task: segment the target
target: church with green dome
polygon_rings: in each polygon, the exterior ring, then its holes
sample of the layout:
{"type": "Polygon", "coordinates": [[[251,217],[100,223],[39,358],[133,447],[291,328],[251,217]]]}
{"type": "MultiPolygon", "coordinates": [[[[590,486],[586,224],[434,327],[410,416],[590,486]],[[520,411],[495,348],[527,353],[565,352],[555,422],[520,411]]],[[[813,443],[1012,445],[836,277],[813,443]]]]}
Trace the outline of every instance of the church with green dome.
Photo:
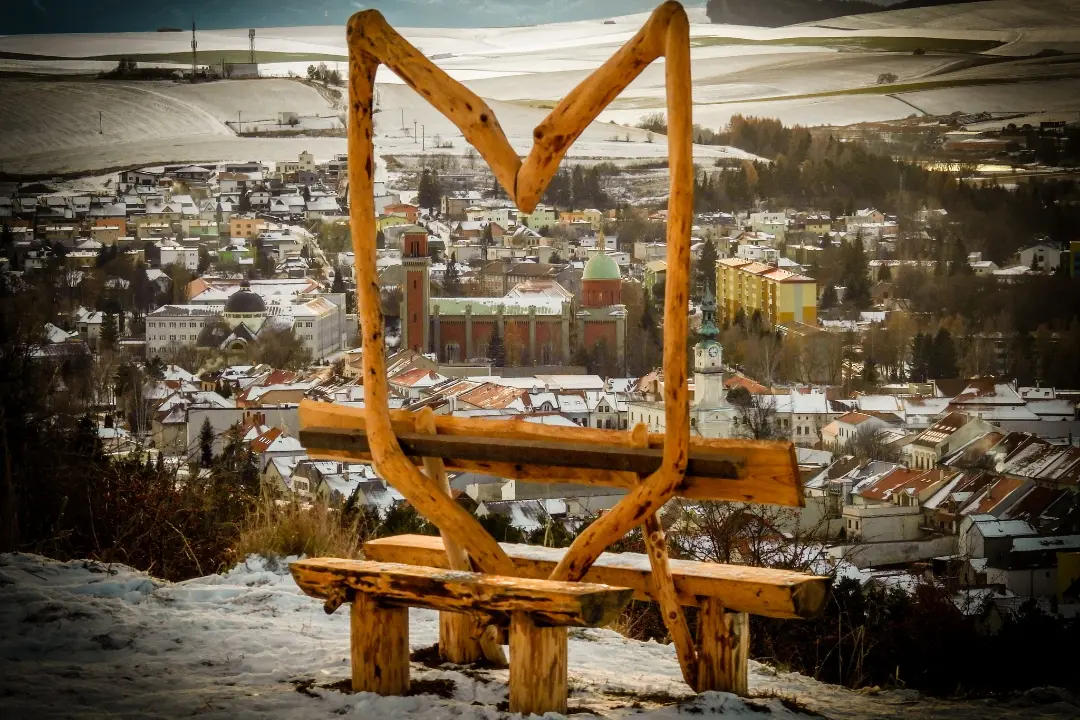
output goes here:
{"type": "Polygon", "coordinates": [[[594,351],[600,344],[613,353],[621,368],[625,358],[625,331],[626,309],[621,300],[622,282],[621,270],[613,257],[600,250],[587,261],[583,270],[581,285],[582,293],[580,310],[577,315],[579,321],[580,342],[588,351],[594,351]]]}

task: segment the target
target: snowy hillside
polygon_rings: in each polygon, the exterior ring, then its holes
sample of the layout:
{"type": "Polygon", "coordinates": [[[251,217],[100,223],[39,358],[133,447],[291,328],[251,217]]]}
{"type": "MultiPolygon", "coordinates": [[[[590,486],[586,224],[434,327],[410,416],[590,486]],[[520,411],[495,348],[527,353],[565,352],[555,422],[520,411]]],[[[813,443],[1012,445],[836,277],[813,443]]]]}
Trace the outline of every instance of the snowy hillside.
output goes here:
{"type": "MultiPolygon", "coordinates": [[[[735,114],[775,117],[791,125],[843,124],[903,118],[913,114],[972,113],[1002,109],[1021,114],[1080,112],[1080,0],[994,1],[838,18],[819,25],[766,28],[710,24],[699,7],[691,11],[694,122],[718,130],[735,114]]],[[[294,80],[270,79],[210,83],[193,87],[171,82],[106,82],[61,77],[112,68],[118,55],[131,56],[142,65],[181,68],[188,57],[189,37],[181,33],[114,33],[35,36],[0,36],[0,70],[22,73],[0,78],[0,170],[18,173],[67,173],[152,163],[255,158],[273,161],[291,159],[306,148],[322,161],[346,149],[343,137],[239,139],[227,122],[275,118],[280,111],[323,118],[317,129],[340,128],[338,109],[312,88],[294,80]],[[105,133],[97,132],[100,111],[105,133]]],[[[641,13],[616,18],[507,28],[400,28],[401,33],[448,73],[491,103],[512,144],[522,154],[530,148],[532,130],[553,106],[634,35],[648,15],[641,13]]],[[[567,155],[572,158],[649,159],[667,154],[662,136],[651,141],[634,127],[644,116],[665,110],[663,63],[653,64],[608,107],[567,155]]],[[[417,154],[419,147],[400,127],[424,126],[426,134],[454,144],[439,151],[464,156],[467,147],[460,133],[384,67],[377,74],[381,115],[376,140],[380,154],[417,154]]],[[[309,64],[323,62],[344,72],[347,64],[344,29],[338,26],[257,29],[259,69],[266,76],[304,75],[309,64]]],[[[247,30],[200,32],[200,62],[215,63],[222,53],[245,54],[247,30]]],[[[741,154],[721,147],[698,147],[694,153],[699,164],[741,154]]]]}
{"type": "MultiPolygon", "coordinates": [[[[124,567],[79,561],[63,563],[20,554],[0,556],[0,716],[14,718],[146,718],[198,717],[267,720],[345,717],[491,720],[508,715],[496,708],[507,696],[507,671],[440,668],[413,661],[414,696],[393,699],[348,693],[348,612],[326,616],[319,602],[300,593],[283,565],[255,558],[227,573],[170,585],[124,567]]],[[[728,718],[793,718],[810,716],[787,705],[834,718],[1020,718],[1033,714],[1063,717],[1077,709],[1064,703],[1031,706],[1031,702],[960,704],[918,699],[914,692],[855,693],[751,663],[751,693],[760,696],[747,701],[720,692],[693,696],[684,684],[671,647],[633,641],[607,630],[570,631],[569,657],[571,714],[664,719],[699,714],[728,718]]],[[[411,642],[414,651],[428,647],[437,640],[437,615],[431,611],[411,610],[411,642]]]]}

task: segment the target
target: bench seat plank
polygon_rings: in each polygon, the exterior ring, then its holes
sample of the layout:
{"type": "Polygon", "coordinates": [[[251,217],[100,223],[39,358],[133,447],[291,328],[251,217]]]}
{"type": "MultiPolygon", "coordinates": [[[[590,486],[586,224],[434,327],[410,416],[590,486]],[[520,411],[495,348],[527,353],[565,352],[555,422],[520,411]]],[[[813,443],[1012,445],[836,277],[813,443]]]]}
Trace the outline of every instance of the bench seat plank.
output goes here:
{"type": "MultiPolygon", "coordinates": [[[[670,567],[679,602],[687,606],[699,606],[698,596],[718,598],[728,610],[778,618],[813,618],[823,610],[829,578],[784,570],[671,559],[670,567]]],[[[636,599],[652,601],[651,570],[647,556],[633,553],[603,553],[584,578],[584,582],[632,588],[636,599]]],[[[441,538],[421,535],[400,535],[368,541],[364,546],[365,556],[374,560],[440,568],[446,567],[447,561],[441,538]]],[[[565,553],[565,549],[501,543],[523,577],[546,578],[565,553]]]]}
{"type": "Polygon", "coordinates": [[[317,558],[290,563],[290,570],[299,587],[309,596],[331,599],[345,589],[371,596],[384,605],[415,607],[454,612],[479,611],[510,614],[515,611],[529,612],[541,625],[598,627],[612,622],[632,598],[632,589],[589,583],[557,582],[539,579],[496,576],[416,565],[331,558],[317,558]]]}

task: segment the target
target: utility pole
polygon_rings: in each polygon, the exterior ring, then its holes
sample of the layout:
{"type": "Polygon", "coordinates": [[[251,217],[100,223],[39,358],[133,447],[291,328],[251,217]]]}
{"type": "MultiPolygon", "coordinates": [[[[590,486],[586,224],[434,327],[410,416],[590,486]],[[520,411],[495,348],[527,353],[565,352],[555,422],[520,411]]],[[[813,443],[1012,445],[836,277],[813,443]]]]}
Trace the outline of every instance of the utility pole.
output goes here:
{"type": "Polygon", "coordinates": [[[401,127],[404,132],[406,128],[404,120],[404,111],[402,107],[401,109],[401,127]]]}
{"type": "Polygon", "coordinates": [[[413,135],[414,139],[414,144],[416,143],[417,135],[417,122],[414,118],[414,131],[413,135]]]}
{"type": "Polygon", "coordinates": [[[99,111],[99,134],[103,134],[103,130],[102,117],[103,114],[102,111],[99,111]]]}
{"type": "Polygon", "coordinates": [[[242,111],[238,111],[238,135],[242,134],[242,124],[241,115],[242,111]]]}
{"type": "Polygon", "coordinates": [[[424,125],[421,125],[421,137],[422,151],[424,151],[426,146],[426,134],[424,125]]]}

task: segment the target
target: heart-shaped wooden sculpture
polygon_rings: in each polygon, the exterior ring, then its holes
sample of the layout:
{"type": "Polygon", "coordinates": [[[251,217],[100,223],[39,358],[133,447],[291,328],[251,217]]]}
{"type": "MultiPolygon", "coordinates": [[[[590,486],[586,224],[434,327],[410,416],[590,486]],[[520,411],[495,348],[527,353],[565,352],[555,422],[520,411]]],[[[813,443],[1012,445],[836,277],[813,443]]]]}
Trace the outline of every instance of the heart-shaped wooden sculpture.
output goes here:
{"type": "MultiPolygon", "coordinates": [[[[593,523],[575,541],[551,576],[556,580],[580,580],[606,547],[642,523],[657,586],[655,595],[677,649],[684,676],[692,687],[696,687],[695,649],[672,583],[664,538],[656,513],[675,494],[686,474],[689,440],[689,409],[686,356],[689,259],[693,177],[689,24],[684,10],[678,2],[666,2],[657,8],[637,34],[557,105],[533,132],[534,146],[524,161],[514,152],[490,107],[478,96],[447,75],[393,29],[376,10],[362,11],[349,20],[347,34],[350,55],[349,196],[362,333],[365,423],[377,472],[441,530],[446,541],[466,551],[474,566],[487,573],[516,575],[512,561],[480,524],[405,456],[396,438],[389,411],[381,304],[376,268],[376,231],[374,202],[373,91],[377,66],[383,63],[454,123],[482,156],[519,209],[531,213],[575,138],[653,61],[665,57],[670,181],[667,234],[667,274],[664,325],[664,388],[666,432],[661,468],[639,482],[616,506],[593,523]]],[[[648,443],[644,425],[627,434],[627,447],[648,443]]]]}

